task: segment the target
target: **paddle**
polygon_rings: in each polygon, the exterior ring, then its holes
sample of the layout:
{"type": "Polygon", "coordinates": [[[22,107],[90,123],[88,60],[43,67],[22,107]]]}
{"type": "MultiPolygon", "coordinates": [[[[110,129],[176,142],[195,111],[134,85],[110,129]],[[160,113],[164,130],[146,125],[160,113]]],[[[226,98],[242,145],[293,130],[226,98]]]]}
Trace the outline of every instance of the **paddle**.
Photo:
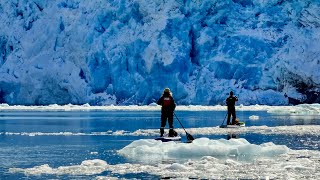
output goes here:
{"type": "Polygon", "coordinates": [[[222,127],[226,118],[228,113],[227,113],[224,118],[223,122],[221,122],[223,123],[219,126],[222,127]]]}
{"type": "Polygon", "coordinates": [[[194,138],[191,134],[187,133],[187,132],[180,121],[176,114],[173,112],[174,114],[181,126],[184,130],[186,134],[187,140],[189,141],[193,141],[194,139],[194,138]]]}

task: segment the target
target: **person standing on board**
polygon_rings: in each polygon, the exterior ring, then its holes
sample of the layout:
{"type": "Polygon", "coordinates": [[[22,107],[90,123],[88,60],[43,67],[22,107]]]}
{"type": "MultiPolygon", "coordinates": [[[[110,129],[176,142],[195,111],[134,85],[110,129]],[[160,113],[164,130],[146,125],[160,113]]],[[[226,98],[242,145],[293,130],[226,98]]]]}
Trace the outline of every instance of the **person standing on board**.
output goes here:
{"type": "Polygon", "coordinates": [[[162,95],[157,102],[157,104],[162,106],[161,111],[161,122],[160,133],[160,137],[162,137],[164,133],[164,127],[165,129],[167,118],[170,130],[169,128],[169,137],[174,137],[175,135],[176,137],[175,132],[173,129],[173,113],[175,109],[176,105],[173,97],[171,92],[169,88],[165,88],[162,95]]]}
{"type": "Polygon", "coordinates": [[[236,119],[235,104],[237,100],[238,102],[238,99],[235,95],[234,97],[233,91],[230,91],[230,95],[229,96],[226,100],[227,108],[228,110],[227,125],[232,125],[237,124],[236,119]],[[232,115],[232,123],[230,123],[230,119],[232,115]]]}

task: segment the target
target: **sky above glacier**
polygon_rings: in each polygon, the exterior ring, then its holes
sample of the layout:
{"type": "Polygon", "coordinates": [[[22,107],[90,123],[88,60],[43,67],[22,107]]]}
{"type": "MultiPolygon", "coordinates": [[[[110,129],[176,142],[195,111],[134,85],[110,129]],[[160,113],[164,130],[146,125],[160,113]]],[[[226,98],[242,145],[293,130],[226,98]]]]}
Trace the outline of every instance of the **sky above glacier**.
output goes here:
{"type": "Polygon", "coordinates": [[[319,38],[320,16],[319,3],[311,0],[295,0],[291,1],[273,0],[228,0],[224,1],[212,0],[197,1],[189,0],[150,1],[144,0],[98,1],[74,0],[12,0],[0,0],[1,25],[0,36],[0,103],[31,105],[65,104],[118,105],[145,105],[156,101],[166,86],[172,90],[176,103],[184,105],[223,105],[229,91],[233,90],[239,99],[239,104],[257,104],[280,105],[288,104],[288,99],[284,96],[284,92],[295,99],[306,100],[306,91],[319,91],[320,77],[319,38]]]}

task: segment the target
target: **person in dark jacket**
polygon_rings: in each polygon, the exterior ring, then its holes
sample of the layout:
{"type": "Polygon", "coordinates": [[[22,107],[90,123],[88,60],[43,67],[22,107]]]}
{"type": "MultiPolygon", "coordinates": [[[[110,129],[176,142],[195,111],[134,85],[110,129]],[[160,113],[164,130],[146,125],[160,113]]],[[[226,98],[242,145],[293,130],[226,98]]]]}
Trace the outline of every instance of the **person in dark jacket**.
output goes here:
{"type": "Polygon", "coordinates": [[[167,118],[170,130],[169,128],[169,137],[174,137],[176,133],[173,129],[173,112],[175,109],[176,105],[173,97],[171,92],[169,88],[165,88],[162,95],[157,102],[157,104],[162,106],[161,111],[161,122],[160,133],[160,137],[162,137],[164,133],[164,127],[165,129],[167,118]]]}
{"type": "Polygon", "coordinates": [[[226,102],[228,110],[227,125],[230,125],[237,124],[236,119],[235,104],[237,100],[238,102],[238,99],[235,95],[234,97],[233,91],[230,91],[230,95],[229,96],[226,100],[226,102]],[[230,119],[232,115],[232,121],[230,124],[230,119]]]}

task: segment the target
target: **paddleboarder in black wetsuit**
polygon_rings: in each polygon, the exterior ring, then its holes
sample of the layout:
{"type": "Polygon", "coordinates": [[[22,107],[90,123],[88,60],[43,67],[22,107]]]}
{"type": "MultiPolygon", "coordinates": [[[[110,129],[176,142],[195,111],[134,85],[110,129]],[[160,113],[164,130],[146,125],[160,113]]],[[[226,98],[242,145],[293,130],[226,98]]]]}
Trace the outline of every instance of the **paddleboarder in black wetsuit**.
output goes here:
{"type": "Polygon", "coordinates": [[[169,133],[169,137],[173,137],[176,136],[176,132],[173,129],[173,112],[175,109],[176,105],[169,88],[165,88],[163,93],[159,100],[158,99],[157,104],[162,106],[161,111],[161,122],[160,133],[160,137],[162,137],[164,133],[164,128],[166,124],[167,119],[168,119],[169,129],[170,127],[169,133]]]}
{"type": "Polygon", "coordinates": [[[226,100],[227,108],[228,108],[228,112],[227,125],[237,124],[236,119],[235,104],[237,100],[238,102],[238,98],[237,97],[233,95],[233,91],[230,91],[230,95],[229,96],[226,100]],[[230,123],[230,120],[232,114],[232,123],[230,123]]]}

